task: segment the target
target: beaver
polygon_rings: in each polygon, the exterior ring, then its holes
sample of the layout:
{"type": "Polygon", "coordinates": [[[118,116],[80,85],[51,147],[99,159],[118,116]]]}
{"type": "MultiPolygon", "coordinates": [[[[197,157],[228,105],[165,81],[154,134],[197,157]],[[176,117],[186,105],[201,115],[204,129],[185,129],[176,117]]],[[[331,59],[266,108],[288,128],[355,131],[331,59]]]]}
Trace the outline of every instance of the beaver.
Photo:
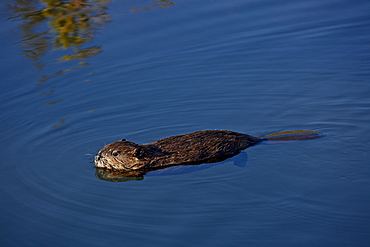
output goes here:
{"type": "Polygon", "coordinates": [[[316,139],[324,136],[322,132],[301,130],[297,131],[286,131],[273,134],[262,137],[258,137],[227,130],[203,130],[191,133],[174,136],[162,139],[151,143],[143,144],[138,144],[124,139],[107,145],[102,148],[95,157],[95,167],[101,168],[116,172],[125,172],[128,174],[143,174],[135,172],[137,171],[161,169],[166,167],[180,165],[189,165],[218,162],[224,160],[237,154],[241,151],[264,141],[275,142],[307,140],[316,139]]]}

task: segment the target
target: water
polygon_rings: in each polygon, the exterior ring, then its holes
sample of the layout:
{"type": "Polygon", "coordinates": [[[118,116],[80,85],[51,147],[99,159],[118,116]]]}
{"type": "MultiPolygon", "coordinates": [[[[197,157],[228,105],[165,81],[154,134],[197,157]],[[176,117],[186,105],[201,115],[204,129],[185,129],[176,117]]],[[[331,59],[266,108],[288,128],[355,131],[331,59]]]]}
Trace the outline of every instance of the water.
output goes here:
{"type": "MultiPolygon", "coordinates": [[[[273,1],[179,1],[141,10],[137,7],[149,7],[153,2],[113,1],[106,3],[109,19],[99,20],[90,41],[83,44],[81,48],[91,48],[89,58],[57,62],[62,56],[74,53],[70,46],[67,50],[47,48],[45,54],[34,60],[26,59],[21,40],[24,33],[20,26],[23,20],[6,18],[14,15],[6,6],[2,7],[1,43],[2,51],[0,72],[2,77],[1,104],[1,188],[0,246],[269,246],[368,246],[370,225],[370,176],[368,144],[370,139],[369,35],[368,30],[370,4],[366,1],[287,1],[280,3],[273,1]],[[162,175],[147,175],[143,180],[112,183],[96,178],[92,158],[105,144],[124,138],[141,144],[169,136],[202,129],[225,129],[262,136],[279,131],[304,129],[324,132],[327,136],[319,140],[252,147],[237,157],[243,165],[235,165],[229,160],[193,171],[162,175]]],[[[34,29],[40,32],[49,29],[45,21],[34,29]]],[[[34,6],[43,7],[36,2],[30,2],[34,6]]]]}

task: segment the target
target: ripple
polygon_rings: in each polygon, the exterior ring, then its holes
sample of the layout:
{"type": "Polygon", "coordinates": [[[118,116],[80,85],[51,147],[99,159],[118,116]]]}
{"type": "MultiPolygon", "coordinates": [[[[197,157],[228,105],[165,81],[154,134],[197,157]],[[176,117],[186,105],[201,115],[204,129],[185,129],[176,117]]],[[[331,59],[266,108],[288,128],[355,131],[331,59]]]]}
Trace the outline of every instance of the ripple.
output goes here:
{"type": "Polygon", "coordinates": [[[2,159],[0,178],[1,182],[3,240],[18,246],[68,246],[103,246],[123,244],[130,246],[225,246],[229,245],[274,246],[278,244],[296,246],[308,243],[330,246],[368,244],[369,214],[368,180],[369,99],[367,42],[368,4],[346,4],[295,2],[269,5],[256,1],[233,4],[228,1],[183,2],[173,7],[140,12],[134,15],[120,15],[121,8],[109,8],[114,18],[99,38],[104,52],[88,59],[91,65],[72,70],[36,86],[40,74],[53,74],[61,64],[54,63],[41,72],[35,72],[21,61],[15,49],[4,48],[10,59],[3,55],[4,88],[1,92],[1,134],[4,147],[0,151],[2,159]],[[279,131],[302,129],[322,131],[328,136],[315,142],[296,143],[291,145],[261,146],[248,149],[248,163],[243,167],[234,166],[230,160],[200,170],[164,176],[147,176],[141,181],[111,183],[96,178],[92,160],[94,154],[106,144],[124,138],[140,143],[146,143],[166,137],[202,129],[227,129],[261,136],[279,131]]]}

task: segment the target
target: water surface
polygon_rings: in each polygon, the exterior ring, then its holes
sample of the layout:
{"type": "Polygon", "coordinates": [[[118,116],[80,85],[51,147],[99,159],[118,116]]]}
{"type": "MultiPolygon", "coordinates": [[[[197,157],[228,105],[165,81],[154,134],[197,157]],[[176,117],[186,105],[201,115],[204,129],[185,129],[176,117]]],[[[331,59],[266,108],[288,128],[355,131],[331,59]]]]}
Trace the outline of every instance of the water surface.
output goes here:
{"type": "MultiPolygon", "coordinates": [[[[3,80],[0,101],[2,150],[0,194],[2,199],[0,223],[0,246],[247,246],[368,246],[370,223],[370,176],[368,144],[370,140],[370,100],[369,3],[365,1],[283,1],[217,1],[138,2],[110,1],[103,5],[81,6],[77,9],[90,7],[88,15],[101,15],[87,30],[80,30],[86,41],[75,47],[77,39],[54,44],[57,32],[50,31],[50,21],[58,18],[48,17],[34,27],[34,33],[49,32],[40,38],[46,45],[26,43],[31,38],[21,26],[30,19],[14,18],[18,13],[4,5],[1,9],[3,24],[0,28],[2,51],[0,73],[3,80]],[[327,136],[319,140],[253,147],[231,160],[189,172],[147,176],[142,180],[115,183],[97,179],[92,162],[93,155],[106,144],[123,138],[140,143],[147,143],[169,136],[203,129],[227,129],[253,135],[262,136],[285,130],[312,130],[324,132],[327,136]]],[[[47,8],[36,1],[28,1],[36,10],[47,8]]],[[[20,5],[18,1],[7,0],[8,4],[20,5]]]]}

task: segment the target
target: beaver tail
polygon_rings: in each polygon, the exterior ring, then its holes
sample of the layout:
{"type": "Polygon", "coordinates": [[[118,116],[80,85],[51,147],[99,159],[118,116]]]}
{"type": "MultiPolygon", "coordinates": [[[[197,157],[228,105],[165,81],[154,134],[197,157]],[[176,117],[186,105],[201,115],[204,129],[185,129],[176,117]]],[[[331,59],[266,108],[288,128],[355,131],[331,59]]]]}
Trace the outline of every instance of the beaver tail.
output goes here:
{"type": "Polygon", "coordinates": [[[293,141],[310,140],[321,138],[325,136],[325,134],[321,132],[317,131],[297,130],[299,131],[285,131],[276,133],[261,137],[261,141],[267,141],[267,143],[277,143],[289,141],[293,141]]]}

